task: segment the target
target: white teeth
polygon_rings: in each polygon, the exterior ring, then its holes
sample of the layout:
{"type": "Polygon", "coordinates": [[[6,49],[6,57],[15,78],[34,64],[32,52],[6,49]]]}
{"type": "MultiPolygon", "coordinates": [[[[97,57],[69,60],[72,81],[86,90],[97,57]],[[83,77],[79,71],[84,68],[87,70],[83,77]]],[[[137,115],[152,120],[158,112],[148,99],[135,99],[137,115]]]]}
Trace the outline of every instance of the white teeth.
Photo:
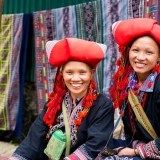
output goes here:
{"type": "Polygon", "coordinates": [[[82,85],[80,84],[70,84],[74,87],[80,87],[82,85]]]}
{"type": "Polygon", "coordinates": [[[137,67],[142,67],[146,65],[143,63],[139,63],[137,62],[135,63],[137,67]]]}

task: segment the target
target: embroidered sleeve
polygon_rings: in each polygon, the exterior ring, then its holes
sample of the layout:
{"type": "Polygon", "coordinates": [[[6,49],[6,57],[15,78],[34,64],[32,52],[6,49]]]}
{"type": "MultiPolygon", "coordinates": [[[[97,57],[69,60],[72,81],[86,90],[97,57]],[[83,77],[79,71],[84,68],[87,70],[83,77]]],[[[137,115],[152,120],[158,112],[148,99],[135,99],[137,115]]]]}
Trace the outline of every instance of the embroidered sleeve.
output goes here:
{"type": "Polygon", "coordinates": [[[155,141],[150,141],[149,143],[145,144],[143,144],[137,145],[137,148],[142,159],[150,158],[151,159],[160,159],[160,152],[157,147],[155,141]]]}
{"type": "Polygon", "coordinates": [[[86,160],[91,160],[94,158],[92,157],[91,156],[89,152],[88,152],[85,144],[82,145],[77,149],[70,155],[67,157],[66,156],[64,160],[83,160],[81,159],[86,160]]]}
{"type": "Polygon", "coordinates": [[[7,160],[28,160],[23,157],[15,153],[13,153],[13,155],[7,160]]]}

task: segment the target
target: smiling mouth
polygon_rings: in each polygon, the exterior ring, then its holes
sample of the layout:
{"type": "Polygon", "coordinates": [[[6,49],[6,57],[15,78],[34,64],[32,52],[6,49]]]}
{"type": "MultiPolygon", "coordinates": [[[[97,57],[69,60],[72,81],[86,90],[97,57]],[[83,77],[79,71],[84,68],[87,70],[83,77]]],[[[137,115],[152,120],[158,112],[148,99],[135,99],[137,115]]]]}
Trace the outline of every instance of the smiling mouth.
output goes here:
{"type": "Polygon", "coordinates": [[[75,88],[80,88],[82,85],[83,84],[70,84],[75,88]]]}
{"type": "Polygon", "coordinates": [[[135,65],[138,67],[143,67],[147,64],[135,62],[135,65]]]}

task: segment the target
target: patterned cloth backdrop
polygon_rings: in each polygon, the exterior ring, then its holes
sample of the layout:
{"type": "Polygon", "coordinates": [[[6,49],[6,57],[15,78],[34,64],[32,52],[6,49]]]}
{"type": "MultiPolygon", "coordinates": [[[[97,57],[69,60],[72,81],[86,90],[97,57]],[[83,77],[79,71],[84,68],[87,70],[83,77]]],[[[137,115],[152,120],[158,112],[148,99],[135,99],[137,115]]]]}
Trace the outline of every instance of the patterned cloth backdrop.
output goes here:
{"type": "Polygon", "coordinates": [[[45,103],[48,99],[48,95],[52,90],[52,83],[53,83],[56,71],[56,68],[49,65],[45,50],[45,44],[48,40],[52,40],[54,39],[58,40],[62,39],[66,37],[75,37],[88,40],[90,41],[94,41],[106,44],[108,47],[106,53],[105,59],[100,63],[96,71],[95,77],[97,85],[98,90],[107,96],[109,96],[109,88],[113,85],[113,81],[112,77],[116,70],[117,69],[115,64],[118,57],[119,57],[119,53],[112,34],[111,27],[114,22],[118,20],[123,20],[133,18],[147,17],[150,18],[159,19],[158,15],[159,1],[157,0],[97,0],[97,1],[55,9],[35,12],[33,13],[34,25],[35,50],[36,72],[37,97],[38,107],[39,112],[41,111],[45,103]]]}
{"type": "Polygon", "coordinates": [[[19,66],[20,52],[22,36],[22,26],[23,14],[19,14],[17,15],[2,15],[1,27],[0,38],[0,130],[14,130],[16,125],[16,120],[19,107],[19,77],[19,66]]]}
{"type": "MultiPolygon", "coordinates": [[[[42,110],[43,106],[48,99],[48,95],[52,90],[52,86],[57,68],[49,66],[45,50],[45,43],[49,40],[56,39],[58,40],[67,37],[75,37],[106,44],[108,46],[105,58],[99,65],[96,71],[95,77],[98,90],[99,90],[106,95],[109,96],[109,89],[113,84],[112,77],[116,70],[116,66],[115,63],[119,55],[112,33],[111,28],[112,25],[115,21],[133,18],[143,17],[155,19],[160,23],[160,0],[97,0],[97,1],[76,5],[55,9],[36,12],[33,13],[34,29],[36,71],[37,98],[39,112],[42,110]]],[[[12,15],[3,15],[1,23],[0,44],[0,110],[0,131],[10,130],[14,130],[16,125],[17,115],[20,107],[23,103],[20,104],[20,97],[23,93],[20,88],[24,86],[20,85],[20,75],[19,71],[20,65],[20,60],[22,37],[23,22],[24,16],[23,14],[16,14],[12,15]]]]}
{"type": "MultiPolygon", "coordinates": [[[[62,39],[66,37],[76,37],[80,38],[94,41],[103,43],[102,34],[102,21],[101,4],[100,0],[95,2],[85,3],[83,4],[71,6],[64,7],[62,8],[45,11],[35,12],[33,14],[34,20],[35,42],[36,67],[36,76],[37,88],[38,108],[40,113],[45,103],[48,99],[49,94],[52,90],[52,85],[55,75],[56,68],[49,65],[45,50],[44,45],[48,40],[57,39],[57,40],[62,39]]],[[[100,64],[97,70],[97,73],[95,77],[98,85],[98,89],[101,90],[103,81],[102,80],[102,65],[100,64]]]]}

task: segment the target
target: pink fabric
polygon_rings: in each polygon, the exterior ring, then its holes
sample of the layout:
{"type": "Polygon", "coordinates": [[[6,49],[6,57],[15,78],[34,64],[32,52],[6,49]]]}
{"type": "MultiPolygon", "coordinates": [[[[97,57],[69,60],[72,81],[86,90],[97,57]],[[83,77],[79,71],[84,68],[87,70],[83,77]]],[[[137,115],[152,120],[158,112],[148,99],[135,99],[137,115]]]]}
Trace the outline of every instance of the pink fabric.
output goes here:
{"type": "Polygon", "coordinates": [[[79,149],[76,150],[76,151],[67,157],[65,158],[72,160],[87,160],[87,159],[79,149]]]}
{"type": "Polygon", "coordinates": [[[66,158],[70,160],[78,160],[78,157],[77,157],[72,154],[67,157],[66,158]]]}
{"type": "Polygon", "coordinates": [[[160,152],[159,152],[157,147],[156,146],[154,139],[153,141],[148,142],[150,143],[144,144],[139,144],[138,143],[137,148],[142,159],[148,158],[153,159],[160,159],[160,152]]]}
{"type": "Polygon", "coordinates": [[[135,149],[139,146],[141,145],[145,145],[145,143],[137,140],[135,140],[134,142],[133,140],[132,147],[134,149],[135,149]]]}
{"type": "Polygon", "coordinates": [[[75,156],[76,154],[77,156],[80,160],[84,159],[82,160],[87,160],[87,159],[79,149],[78,149],[74,152],[75,156]]]}
{"type": "Polygon", "coordinates": [[[7,159],[9,158],[5,157],[0,156],[0,160],[9,160],[7,159]]]}
{"type": "MultiPolygon", "coordinates": [[[[19,159],[15,157],[11,157],[8,159],[2,159],[2,160],[19,160],[19,159]]],[[[1,156],[0,159],[1,160],[1,159],[1,156]]]]}

